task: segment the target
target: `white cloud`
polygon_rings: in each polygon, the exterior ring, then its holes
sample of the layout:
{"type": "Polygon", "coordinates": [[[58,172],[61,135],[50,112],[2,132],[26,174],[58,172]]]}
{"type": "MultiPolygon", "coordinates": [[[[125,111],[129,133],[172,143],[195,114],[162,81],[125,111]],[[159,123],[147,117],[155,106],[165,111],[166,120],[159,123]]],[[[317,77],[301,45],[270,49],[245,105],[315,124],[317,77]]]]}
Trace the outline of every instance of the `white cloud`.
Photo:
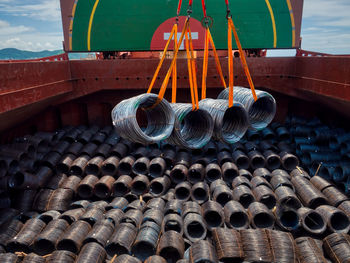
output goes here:
{"type": "Polygon", "coordinates": [[[33,28],[22,25],[18,26],[12,26],[6,21],[0,20],[0,36],[16,35],[17,34],[26,32],[33,31],[33,28]]]}

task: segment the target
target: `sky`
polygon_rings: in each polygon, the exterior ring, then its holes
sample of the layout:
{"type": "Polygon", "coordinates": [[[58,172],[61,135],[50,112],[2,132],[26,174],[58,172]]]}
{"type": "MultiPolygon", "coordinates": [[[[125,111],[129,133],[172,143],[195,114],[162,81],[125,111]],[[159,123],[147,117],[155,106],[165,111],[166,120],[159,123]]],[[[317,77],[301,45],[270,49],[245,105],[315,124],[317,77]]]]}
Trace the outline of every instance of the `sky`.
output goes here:
{"type": "MultiPolygon", "coordinates": [[[[9,47],[33,51],[62,49],[63,36],[59,0],[0,0],[0,49],[9,47]]],[[[304,0],[304,9],[302,25],[302,48],[307,50],[333,54],[350,54],[350,0],[304,0]]],[[[269,51],[268,55],[274,56],[285,55],[295,55],[295,50],[277,50],[275,51],[269,51]]]]}

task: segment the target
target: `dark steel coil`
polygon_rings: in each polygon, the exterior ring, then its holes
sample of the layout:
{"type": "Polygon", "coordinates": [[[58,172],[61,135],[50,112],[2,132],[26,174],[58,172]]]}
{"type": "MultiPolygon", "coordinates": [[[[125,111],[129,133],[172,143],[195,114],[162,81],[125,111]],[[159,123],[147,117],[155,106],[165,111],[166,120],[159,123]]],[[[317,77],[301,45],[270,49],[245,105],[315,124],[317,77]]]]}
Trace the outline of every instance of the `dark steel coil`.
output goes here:
{"type": "Polygon", "coordinates": [[[161,157],[156,157],[151,160],[149,167],[149,173],[152,178],[162,177],[166,169],[167,165],[166,166],[166,161],[161,157]]]}
{"type": "Polygon", "coordinates": [[[88,263],[92,262],[97,263],[101,263],[105,262],[106,254],[106,252],[104,248],[100,244],[93,242],[89,243],[88,243],[83,246],[81,252],[80,252],[78,257],[75,262],[78,263],[88,263]]]}
{"type": "Polygon", "coordinates": [[[218,263],[218,260],[214,246],[208,241],[206,240],[200,240],[193,243],[194,244],[190,247],[189,254],[189,259],[191,263],[218,263]]]}
{"type": "Polygon", "coordinates": [[[219,151],[219,153],[217,155],[217,159],[218,163],[222,166],[224,163],[229,162],[233,163],[234,161],[232,157],[232,155],[230,151],[230,149],[228,150],[219,151]]]}
{"type": "Polygon", "coordinates": [[[265,186],[266,185],[261,185],[253,189],[253,193],[255,197],[255,200],[261,203],[265,204],[268,209],[272,209],[275,207],[276,203],[276,197],[274,193],[270,188],[265,186]]]}
{"type": "Polygon", "coordinates": [[[72,209],[68,210],[61,215],[60,218],[63,219],[70,224],[71,224],[79,219],[85,212],[85,208],[74,208],[76,209],[72,209]]]}
{"type": "Polygon", "coordinates": [[[338,209],[341,209],[350,219],[350,201],[345,201],[341,203],[338,207],[338,209]]]}
{"type": "Polygon", "coordinates": [[[341,210],[337,208],[327,205],[322,205],[318,207],[315,210],[323,216],[327,224],[328,229],[332,232],[341,233],[348,233],[350,229],[350,222],[348,216],[341,210]]]}
{"type": "Polygon", "coordinates": [[[13,238],[9,239],[6,248],[7,251],[12,252],[23,252],[28,253],[30,250],[30,246],[37,236],[43,230],[46,225],[43,221],[37,218],[32,218],[27,221],[22,228],[13,238]]]}
{"type": "Polygon", "coordinates": [[[297,250],[298,258],[300,263],[305,263],[314,262],[327,263],[327,261],[324,256],[323,253],[322,248],[318,245],[316,240],[310,237],[300,237],[295,239],[296,247],[297,245],[297,250]]]}
{"type": "Polygon", "coordinates": [[[196,202],[190,201],[183,203],[182,214],[182,218],[185,218],[187,214],[191,213],[195,213],[199,215],[202,215],[202,209],[200,205],[196,202]]]}
{"type": "Polygon", "coordinates": [[[292,189],[294,192],[294,187],[290,180],[288,178],[281,175],[273,175],[270,181],[270,183],[274,190],[282,186],[288,187],[292,189]]]}
{"type": "Polygon", "coordinates": [[[2,226],[0,232],[0,245],[4,247],[6,247],[7,244],[9,240],[10,240],[17,235],[22,228],[23,227],[23,223],[20,220],[16,219],[11,219],[2,226]]]}
{"type": "Polygon", "coordinates": [[[226,162],[222,165],[221,169],[222,169],[223,178],[226,183],[231,184],[235,177],[239,176],[238,168],[237,167],[234,163],[230,162],[226,162]]]}
{"type": "Polygon", "coordinates": [[[111,156],[102,162],[101,170],[102,174],[106,175],[110,175],[113,176],[117,174],[119,162],[121,160],[117,157],[115,156],[111,156]]]}
{"type": "Polygon", "coordinates": [[[66,189],[61,188],[54,190],[54,191],[50,197],[49,201],[48,199],[46,210],[55,210],[61,212],[68,210],[70,204],[73,198],[74,194],[73,190],[69,189],[66,189]]]}
{"type": "Polygon", "coordinates": [[[176,157],[176,152],[172,149],[163,149],[162,153],[162,157],[163,157],[166,163],[168,168],[172,167],[175,161],[176,157]]]}
{"type": "Polygon", "coordinates": [[[131,189],[132,193],[136,194],[137,195],[141,195],[147,192],[148,192],[150,182],[149,181],[148,177],[144,175],[140,174],[141,175],[136,176],[133,180],[131,184],[131,189]]]}
{"type": "Polygon", "coordinates": [[[266,161],[264,157],[260,152],[256,151],[251,151],[247,153],[250,160],[250,167],[254,170],[258,169],[259,168],[264,168],[266,164],[266,161]]]}
{"type": "Polygon", "coordinates": [[[224,217],[224,213],[221,205],[219,203],[210,200],[208,201],[202,205],[203,217],[209,231],[215,228],[220,227],[224,224],[225,219],[224,217]]]}
{"type": "Polygon", "coordinates": [[[103,200],[101,200],[97,201],[91,202],[89,206],[88,206],[86,210],[88,211],[91,208],[98,208],[102,210],[103,211],[105,211],[105,209],[108,205],[108,202],[103,200]]]}
{"type": "Polygon", "coordinates": [[[86,210],[84,214],[79,219],[87,222],[92,226],[103,218],[104,209],[98,206],[92,206],[90,205],[86,210]]]}
{"type": "Polygon", "coordinates": [[[62,183],[60,188],[69,189],[73,190],[74,192],[75,193],[76,193],[79,185],[81,181],[81,178],[77,176],[73,175],[67,177],[62,183]]]}
{"type": "Polygon", "coordinates": [[[94,157],[88,161],[85,167],[84,172],[87,174],[92,174],[98,176],[101,172],[101,168],[104,161],[104,158],[100,156],[96,156],[98,157],[94,157]]]}
{"type": "Polygon", "coordinates": [[[52,152],[47,153],[44,157],[42,161],[42,165],[51,168],[49,169],[54,169],[60,160],[62,156],[59,153],[51,151],[52,152]]]}
{"type": "Polygon", "coordinates": [[[130,176],[126,175],[122,175],[114,182],[113,187],[113,196],[117,197],[121,197],[128,193],[130,191],[131,185],[131,184],[133,180],[130,176]]]}
{"type": "Polygon", "coordinates": [[[198,163],[195,163],[189,168],[187,176],[187,180],[192,184],[197,184],[195,183],[201,182],[204,180],[205,174],[205,169],[203,165],[198,163]]]}
{"type": "Polygon", "coordinates": [[[248,152],[255,151],[256,151],[260,149],[256,143],[251,141],[247,141],[244,145],[245,149],[245,152],[250,153],[248,152]]]}
{"type": "MultiPolygon", "coordinates": [[[[95,157],[100,156],[104,158],[104,159],[109,156],[109,153],[111,149],[111,145],[104,143],[102,144],[97,144],[99,145],[94,154],[95,157]]],[[[96,141],[91,141],[96,144],[96,141]]]]}
{"type": "Polygon", "coordinates": [[[232,229],[216,228],[212,230],[213,241],[216,249],[216,252],[219,260],[224,263],[237,262],[242,262],[244,258],[243,246],[242,248],[240,233],[237,231],[232,229]]]}
{"type": "Polygon", "coordinates": [[[280,155],[283,167],[288,171],[292,171],[294,169],[299,165],[299,161],[297,157],[294,155],[290,153],[286,152],[281,152],[280,155]]]}
{"type": "Polygon", "coordinates": [[[162,211],[158,209],[150,209],[146,210],[143,216],[143,217],[142,223],[149,222],[147,221],[153,222],[160,226],[162,224],[163,218],[163,211],[162,211]]]}
{"type": "Polygon", "coordinates": [[[233,195],[233,199],[238,202],[241,203],[244,208],[248,208],[251,203],[255,201],[254,196],[251,190],[251,189],[244,185],[241,185],[233,189],[232,193],[233,195]]]}
{"type": "Polygon", "coordinates": [[[30,173],[26,172],[19,171],[9,177],[8,181],[8,185],[11,189],[15,189],[19,190],[24,189],[35,189],[39,188],[38,182],[36,176],[30,173]]]}
{"type": "Polygon", "coordinates": [[[101,199],[105,199],[109,197],[111,194],[113,189],[113,185],[115,181],[114,177],[113,177],[109,175],[106,175],[99,179],[99,181],[94,185],[94,189],[93,191],[95,196],[101,199]]]}
{"type": "Polygon", "coordinates": [[[157,254],[161,256],[169,263],[175,263],[180,259],[182,259],[184,254],[185,248],[184,241],[182,235],[175,231],[171,230],[170,230],[163,233],[159,241],[157,249],[157,254]]]}
{"type": "Polygon", "coordinates": [[[134,209],[136,210],[140,210],[142,212],[145,210],[146,206],[146,202],[144,200],[140,200],[138,197],[137,199],[129,203],[127,207],[125,209],[124,207],[124,212],[128,212],[126,211],[134,209]]]}
{"type": "Polygon", "coordinates": [[[91,158],[87,155],[81,155],[81,156],[75,159],[72,164],[69,171],[71,175],[73,175],[82,176],[84,171],[85,167],[90,159],[91,158]]]}
{"type": "Polygon", "coordinates": [[[56,243],[69,226],[69,225],[65,220],[61,219],[56,219],[52,221],[44,228],[44,229],[36,238],[34,242],[33,247],[34,251],[39,255],[46,255],[52,253],[55,249],[55,247],[56,243]]]}
{"type": "Polygon", "coordinates": [[[148,221],[148,222],[142,224],[139,231],[135,241],[132,247],[132,253],[138,258],[143,261],[150,256],[154,255],[156,250],[157,245],[160,232],[160,226],[153,222],[148,221]]]}
{"type": "Polygon", "coordinates": [[[71,154],[75,156],[78,156],[80,152],[83,147],[83,144],[79,142],[76,141],[71,143],[69,148],[67,149],[66,154],[71,154]]]}
{"type": "Polygon", "coordinates": [[[208,185],[204,182],[198,182],[192,186],[191,193],[191,197],[192,201],[196,201],[197,203],[201,204],[207,201],[209,198],[210,192],[209,194],[209,189],[208,185]]]}
{"type": "Polygon", "coordinates": [[[161,141],[169,137],[173,131],[175,120],[175,114],[169,103],[164,99],[158,103],[158,95],[149,93],[147,94],[143,94],[120,102],[112,111],[112,120],[117,132],[121,137],[129,139],[130,141],[137,142],[144,144],[149,144],[161,141]],[[136,119],[136,112],[141,109],[145,112],[147,119],[147,125],[146,129],[142,131],[136,119]]]}
{"type": "Polygon", "coordinates": [[[134,225],[127,223],[120,223],[116,228],[114,232],[107,242],[106,249],[107,254],[111,257],[115,255],[130,254],[132,245],[133,244],[137,234],[137,229],[134,225]]]}
{"type": "Polygon", "coordinates": [[[187,213],[184,217],[184,233],[187,239],[188,239],[192,242],[196,242],[196,241],[205,239],[207,232],[206,225],[203,218],[200,214],[194,213],[187,213]]]}
{"type": "Polygon", "coordinates": [[[319,235],[323,234],[326,230],[327,226],[325,220],[325,218],[320,213],[315,210],[309,208],[303,207],[302,207],[297,210],[301,221],[301,225],[305,231],[313,235],[319,235]]]}
{"type": "Polygon", "coordinates": [[[79,201],[72,202],[69,208],[69,209],[84,208],[84,209],[88,207],[90,205],[90,201],[86,200],[77,200],[79,201]]]}
{"type": "Polygon", "coordinates": [[[222,179],[218,179],[214,181],[215,182],[210,183],[210,190],[211,194],[213,193],[218,186],[222,185],[227,186],[227,185],[222,179]]]}
{"type": "Polygon", "coordinates": [[[177,184],[185,181],[188,175],[188,169],[185,165],[179,164],[178,164],[174,166],[170,173],[171,180],[175,183],[177,184]]]}
{"type": "Polygon", "coordinates": [[[112,147],[110,150],[110,155],[113,156],[114,156],[120,159],[124,158],[127,154],[129,150],[129,147],[125,144],[121,142],[119,142],[113,146],[112,147]]]}
{"type": "Polygon", "coordinates": [[[163,211],[164,211],[165,205],[165,201],[163,199],[159,198],[153,198],[151,199],[147,202],[146,209],[157,209],[163,211]]]}
{"type": "Polygon", "coordinates": [[[83,180],[82,179],[77,189],[77,193],[80,197],[84,199],[88,199],[92,197],[93,195],[93,190],[96,184],[99,180],[99,179],[97,176],[90,174],[91,175],[87,175],[83,180]]]}
{"type": "Polygon", "coordinates": [[[19,262],[19,259],[17,255],[12,253],[1,253],[0,256],[0,261],[3,263],[15,263],[19,262]]]}
{"type": "Polygon", "coordinates": [[[85,145],[86,144],[89,142],[94,135],[94,133],[93,132],[89,130],[86,130],[84,131],[80,134],[78,135],[77,140],[78,141],[85,145]]]}
{"type": "MultiPolygon", "coordinates": [[[[274,153],[279,151],[278,147],[276,147],[273,143],[274,138],[270,140],[266,140],[260,141],[259,146],[260,148],[263,152],[264,156],[267,155],[267,157],[270,153],[274,153]]],[[[280,164],[280,160],[279,159],[279,164],[280,164]]],[[[279,156],[277,157],[279,158],[279,156]]]]}
{"type": "Polygon", "coordinates": [[[310,179],[311,178],[309,174],[304,170],[301,168],[297,169],[295,169],[290,172],[290,177],[302,176],[303,177],[307,179],[310,179]]]}
{"type": "Polygon", "coordinates": [[[136,209],[131,209],[126,212],[125,213],[122,219],[121,218],[121,223],[128,223],[134,225],[134,227],[138,228],[140,225],[142,221],[143,217],[143,215],[141,211],[136,209]]]}
{"type": "Polygon", "coordinates": [[[80,154],[83,155],[87,155],[91,158],[93,157],[96,150],[98,146],[95,144],[91,142],[90,142],[86,144],[85,144],[83,148],[81,149],[80,154]]]}
{"type": "Polygon", "coordinates": [[[289,181],[291,178],[291,177],[288,172],[282,169],[276,169],[271,172],[272,177],[277,176],[281,176],[287,178],[289,181]]]}
{"type": "Polygon", "coordinates": [[[66,174],[55,174],[55,175],[51,177],[51,178],[48,182],[45,187],[49,189],[55,190],[59,188],[63,188],[62,185],[64,181],[68,178],[66,174]]]}
{"type": "Polygon", "coordinates": [[[136,160],[133,165],[132,168],[133,173],[139,175],[147,175],[149,173],[149,169],[150,161],[147,157],[141,157],[136,160]]]}
{"type": "Polygon", "coordinates": [[[271,252],[273,260],[272,262],[285,263],[298,263],[297,249],[293,236],[289,233],[284,232],[280,231],[270,230],[266,230],[268,237],[270,245],[271,252]]]}
{"type": "Polygon", "coordinates": [[[330,186],[322,191],[322,192],[326,197],[330,205],[337,207],[342,203],[345,201],[349,200],[349,197],[348,197],[334,186],[330,186]]]}
{"type": "Polygon", "coordinates": [[[45,258],[41,256],[34,253],[29,253],[31,254],[27,254],[24,258],[22,262],[23,263],[44,263],[46,262],[45,258]]]}
{"type": "Polygon", "coordinates": [[[129,175],[131,174],[133,165],[135,161],[135,158],[131,156],[127,156],[120,160],[118,167],[118,171],[120,175],[129,175]]]}
{"type": "Polygon", "coordinates": [[[282,187],[278,187],[275,191],[275,194],[277,198],[278,203],[284,206],[296,209],[300,208],[302,205],[300,201],[294,192],[291,188],[284,186],[280,186],[282,187]]]}
{"type": "Polygon", "coordinates": [[[38,214],[38,218],[47,224],[53,220],[58,219],[61,215],[61,213],[57,211],[51,210],[46,212],[45,212],[39,215],[38,214]]]}
{"type": "Polygon", "coordinates": [[[179,233],[182,237],[183,233],[183,221],[182,217],[177,214],[169,214],[164,217],[161,228],[162,229],[162,233],[164,233],[171,230],[171,231],[175,231],[179,233]]]}
{"type": "Polygon", "coordinates": [[[186,182],[182,182],[182,183],[176,185],[175,190],[175,195],[176,199],[183,201],[188,201],[190,199],[191,187],[192,187],[190,183],[186,182]]]}
{"type": "Polygon", "coordinates": [[[319,176],[313,176],[310,180],[310,181],[316,188],[322,192],[323,192],[323,190],[331,186],[333,186],[333,184],[327,180],[319,176]]]}
{"type": "Polygon", "coordinates": [[[115,227],[116,226],[120,223],[124,215],[123,211],[121,209],[115,208],[110,210],[105,213],[105,218],[111,220],[115,227]]]}
{"type": "Polygon", "coordinates": [[[275,218],[273,214],[264,204],[258,202],[254,202],[249,205],[248,209],[248,213],[250,221],[250,224],[255,228],[268,228],[272,229],[274,226],[275,222],[275,218]]]}
{"type": "Polygon", "coordinates": [[[78,220],[71,225],[60,238],[56,244],[56,248],[59,250],[66,250],[76,254],[78,253],[83,243],[84,239],[91,229],[91,228],[90,224],[84,221],[80,220],[78,220]]]}
{"type": "Polygon", "coordinates": [[[168,190],[170,186],[171,182],[168,176],[162,176],[164,177],[160,177],[153,179],[150,183],[149,188],[149,192],[155,197],[159,197],[165,194],[168,190]]]}
{"type": "Polygon", "coordinates": [[[276,209],[274,211],[275,218],[278,225],[282,230],[290,232],[296,232],[299,228],[301,223],[301,219],[296,209],[280,205],[277,205],[276,209]]]}
{"type": "Polygon", "coordinates": [[[177,214],[181,215],[181,214],[183,210],[183,202],[179,200],[175,199],[174,199],[167,201],[164,211],[164,216],[168,214],[174,213],[177,214]]]}
{"type": "Polygon", "coordinates": [[[47,201],[50,200],[51,196],[54,191],[55,190],[47,189],[42,189],[36,194],[32,208],[34,210],[39,212],[43,212],[46,211],[47,201]]]}
{"type": "Polygon", "coordinates": [[[206,109],[201,107],[197,110],[193,111],[191,104],[187,103],[176,103],[171,105],[175,113],[175,118],[174,129],[171,135],[168,139],[169,142],[183,148],[194,149],[199,149],[203,147],[208,143],[212,136],[214,127],[214,121],[212,117],[206,109]]]}
{"type": "Polygon", "coordinates": [[[249,219],[245,209],[244,208],[239,202],[235,201],[232,200],[225,205],[224,208],[225,221],[227,225],[231,228],[237,229],[237,230],[241,229],[245,229],[249,227],[249,219]]]}
{"type": "Polygon", "coordinates": [[[49,263],[74,263],[75,261],[76,255],[73,253],[69,251],[61,250],[56,250],[46,258],[46,262],[49,263]]]}
{"type": "Polygon", "coordinates": [[[246,229],[240,231],[243,249],[245,257],[245,261],[252,262],[272,262],[272,254],[267,234],[265,229],[246,229]]]}
{"type": "Polygon", "coordinates": [[[233,195],[231,190],[228,186],[224,185],[220,185],[216,187],[212,195],[213,199],[217,202],[222,206],[223,206],[228,202],[232,200],[233,200],[233,195]]]}
{"type": "Polygon", "coordinates": [[[247,170],[243,169],[240,169],[239,172],[239,176],[243,176],[247,178],[249,180],[251,180],[253,177],[251,173],[247,170]]]}
{"type": "Polygon", "coordinates": [[[273,170],[278,169],[281,165],[281,160],[279,156],[277,154],[270,150],[263,152],[266,162],[266,166],[269,170],[273,170]]]}
{"type": "Polygon", "coordinates": [[[294,176],[296,177],[292,177],[291,183],[292,182],[295,188],[296,192],[305,206],[312,208],[315,208],[321,205],[327,204],[327,200],[325,196],[303,176],[294,176]]]}
{"type": "Polygon", "coordinates": [[[147,258],[144,262],[147,263],[167,263],[167,262],[163,257],[156,255],[152,256],[151,256],[147,258]]]}
{"type": "Polygon", "coordinates": [[[236,151],[233,151],[232,155],[234,162],[240,170],[241,169],[248,169],[250,165],[250,161],[248,157],[243,151],[239,150],[234,150],[236,151]]]}
{"type": "Polygon", "coordinates": [[[142,261],[141,261],[135,257],[125,254],[123,254],[117,257],[109,263],[142,263],[142,261]]]}
{"type": "Polygon", "coordinates": [[[107,243],[107,242],[113,233],[114,231],[114,225],[112,220],[109,219],[105,219],[101,221],[96,223],[88,234],[85,238],[83,242],[83,244],[91,243],[92,242],[100,244],[104,248],[107,243]]]}
{"type": "Polygon", "coordinates": [[[326,253],[333,262],[345,263],[350,261],[350,244],[349,246],[350,239],[349,235],[345,233],[335,233],[330,235],[323,239],[323,246],[326,253]]]}
{"type": "Polygon", "coordinates": [[[270,172],[270,171],[265,168],[257,168],[259,169],[255,169],[253,175],[254,179],[256,177],[261,177],[265,179],[266,179],[269,183],[272,177],[271,173],[270,172]]]}
{"type": "Polygon", "coordinates": [[[222,173],[221,169],[219,165],[215,163],[212,163],[207,165],[205,170],[206,176],[206,180],[210,183],[218,179],[221,179],[222,175],[222,173]]]}

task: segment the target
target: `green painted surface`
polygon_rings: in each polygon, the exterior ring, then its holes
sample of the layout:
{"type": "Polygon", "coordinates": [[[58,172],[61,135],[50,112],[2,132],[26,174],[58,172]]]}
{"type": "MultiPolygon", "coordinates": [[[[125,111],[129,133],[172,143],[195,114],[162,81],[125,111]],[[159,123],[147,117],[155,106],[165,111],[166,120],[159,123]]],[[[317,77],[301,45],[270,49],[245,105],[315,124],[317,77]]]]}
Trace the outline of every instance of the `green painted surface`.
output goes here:
{"type": "MultiPolygon", "coordinates": [[[[126,51],[149,50],[153,34],[160,24],[170,18],[175,16],[178,0],[132,0],[128,1],[114,0],[100,0],[95,13],[92,25],[91,36],[91,51],[107,51],[111,50],[126,51]]],[[[244,48],[273,48],[274,39],[272,23],[270,13],[266,4],[265,0],[230,0],[230,6],[235,24],[241,41],[244,48]]],[[[72,40],[72,51],[88,51],[87,44],[88,27],[91,14],[95,0],[79,0],[74,17],[72,40]]],[[[292,48],[292,29],[290,15],[286,0],[270,0],[271,5],[275,16],[277,33],[277,48],[292,48]]],[[[212,0],[206,1],[208,15],[212,17],[214,21],[211,31],[216,45],[218,49],[227,49],[227,33],[226,8],[224,1],[212,0]]],[[[202,17],[201,1],[194,1],[192,17],[200,21],[202,17]]],[[[187,5],[183,5],[181,15],[186,15],[187,5]]]]}

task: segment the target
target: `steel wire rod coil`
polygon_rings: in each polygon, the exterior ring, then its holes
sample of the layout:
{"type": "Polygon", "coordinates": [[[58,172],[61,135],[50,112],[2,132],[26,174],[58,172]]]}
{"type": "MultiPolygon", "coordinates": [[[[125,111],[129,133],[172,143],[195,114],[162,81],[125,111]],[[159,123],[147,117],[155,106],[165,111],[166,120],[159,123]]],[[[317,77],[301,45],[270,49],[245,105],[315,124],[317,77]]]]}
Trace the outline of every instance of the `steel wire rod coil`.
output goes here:
{"type": "Polygon", "coordinates": [[[199,102],[200,107],[207,110],[211,115],[214,121],[214,131],[213,136],[218,140],[220,140],[226,143],[232,144],[238,141],[243,137],[247,130],[249,125],[249,120],[248,115],[243,105],[238,102],[234,102],[233,106],[229,109],[227,101],[223,100],[205,99],[199,102]]]}
{"type": "Polygon", "coordinates": [[[175,114],[169,103],[164,99],[158,103],[158,96],[154,94],[143,94],[138,96],[125,100],[116,105],[112,111],[112,120],[117,132],[120,136],[133,142],[137,142],[143,144],[152,144],[167,139],[171,134],[173,130],[175,121],[175,114]],[[145,112],[147,119],[147,126],[143,131],[140,127],[136,117],[137,112],[140,108],[145,112]]]}
{"type": "MultiPolygon", "coordinates": [[[[251,94],[251,90],[247,88],[236,86],[238,87],[234,87],[234,99],[244,105],[248,113],[250,121],[250,124],[253,129],[260,130],[266,128],[270,124],[274,117],[276,112],[276,101],[272,95],[264,91],[256,90],[256,94],[258,98],[256,102],[251,94]]],[[[219,94],[218,99],[229,99],[229,87],[219,94]]]]}
{"type": "Polygon", "coordinates": [[[184,103],[178,103],[174,104],[171,104],[176,116],[175,120],[174,129],[171,135],[168,140],[171,143],[177,145],[181,147],[192,149],[199,149],[203,147],[208,143],[212,136],[214,127],[214,122],[212,117],[206,109],[200,107],[197,111],[192,111],[192,105],[184,103]]]}

